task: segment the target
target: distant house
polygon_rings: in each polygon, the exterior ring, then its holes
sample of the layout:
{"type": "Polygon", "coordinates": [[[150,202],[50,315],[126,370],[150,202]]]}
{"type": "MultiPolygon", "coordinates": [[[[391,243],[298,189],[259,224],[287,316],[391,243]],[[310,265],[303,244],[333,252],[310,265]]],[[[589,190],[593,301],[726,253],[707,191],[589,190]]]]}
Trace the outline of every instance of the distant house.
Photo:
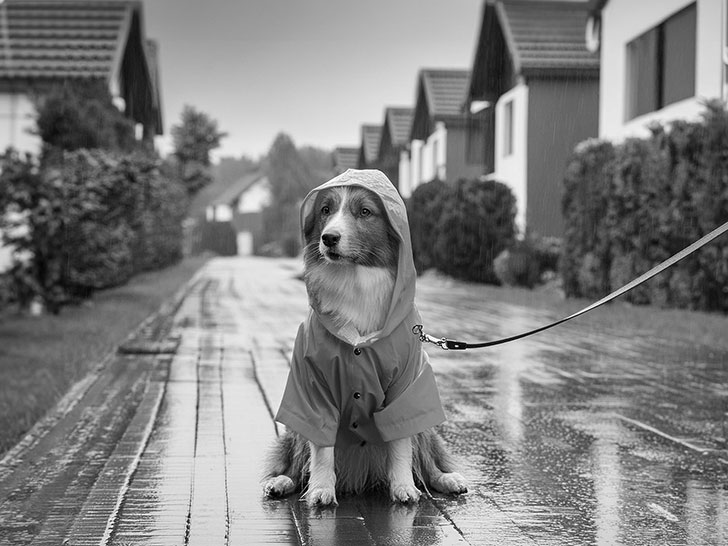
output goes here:
{"type": "Polygon", "coordinates": [[[151,142],[155,135],[161,135],[163,130],[156,43],[146,38],[143,16],[143,5],[140,1],[28,0],[6,0],[0,6],[0,150],[11,146],[21,151],[39,152],[40,138],[29,133],[35,126],[34,96],[40,95],[52,85],[65,80],[101,80],[106,83],[116,105],[138,124],[138,134],[151,142]]]}
{"type": "Polygon", "coordinates": [[[482,21],[474,58],[467,102],[480,121],[477,131],[485,135],[483,156],[489,166],[489,176],[510,186],[517,199],[517,224],[522,232],[529,230],[548,236],[562,236],[563,220],[561,213],[561,187],[567,160],[578,142],[597,135],[599,102],[599,57],[587,49],[584,30],[589,8],[585,3],[517,0],[488,0],[483,4],[482,21]]]}
{"type": "MultiPolygon", "coordinates": [[[[257,251],[261,245],[263,230],[263,210],[271,203],[271,192],[268,179],[263,173],[257,172],[246,175],[231,185],[208,205],[205,219],[208,224],[218,224],[209,231],[216,233],[220,232],[220,224],[228,224],[234,233],[236,252],[226,251],[221,253],[236,253],[240,255],[251,255],[257,251]]],[[[210,243],[202,246],[210,247],[210,243]]],[[[213,248],[209,248],[213,250],[220,250],[213,248]]]]}
{"type": "Polygon", "coordinates": [[[406,152],[414,109],[409,107],[386,107],[385,111],[379,148],[377,155],[379,168],[385,173],[395,186],[399,189],[400,166],[400,155],[406,152]]]}
{"type": "Polygon", "coordinates": [[[410,129],[408,153],[401,153],[399,175],[399,190],[404,197],[409,197],[414,189],[421,184],[435,179],[455,181],[461,178],[476,178],[484,174],[484,166],[480,158],[469,153],[468,127],[471,121],[470,113],[464,110],[470,74],[468,70],[444,69],[424,69],[419,72],[416,89],[416,100],[410,129]]]}
{"type": "Polygon", "coordinates": [[[647,136],[649,124],[656,122],[669,122],[678,119],[697,119],[703,108],[700,102],[704,99],[726,99],[726,82],[728,55],[726,51],[726,4],[720,0],[643,0],[636,2],[625,0],[591,1],[591,10],[586,26],[590,47],[599,53],[601,64],[599,119],[599,137],[619,139],[629,136],[647,136]]]}
{"type": "Polygon", "coordinates": [[[359,151],[358,166],[359,169],[375,169],[379,168],[378,161],[378,154],[382,129],[380,125],[365,124],[361,126],[361,142],[359,151]]]}
{"type": "Polygon", "coordinates": [[[358,167],[360,150],[360,147],[336,147],[333,153],[333,162],[334,174],[338,175],[344,172],[348,169],[352,168],[354,169],[358,167]]]}

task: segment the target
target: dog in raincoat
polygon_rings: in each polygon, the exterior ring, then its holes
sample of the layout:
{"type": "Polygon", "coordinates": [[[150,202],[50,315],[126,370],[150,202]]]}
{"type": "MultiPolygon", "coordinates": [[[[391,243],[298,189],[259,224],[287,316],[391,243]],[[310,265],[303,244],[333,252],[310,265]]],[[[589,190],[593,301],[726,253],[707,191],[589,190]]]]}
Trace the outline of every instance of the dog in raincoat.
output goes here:
{"type": "Polygon", "coordinates": [[[288,380],[276,420],[286,426],[286,432],[277,440],[268,462],[264,484],[266,497],[281,497],[302,489],[309,506],[337,505],[336,494],[356,493],[377,488],[386,488],[394,502],[418,502],[421,492],[416,485],[454,495],[467,491],[465,479],[455,471],[442,441],[433,428],[445,420],[432,368],[418,336],[412,334],[412,326],[421,322],[414,302],[416,277],[405,205],[390,180],[379,170],[349,170],[311,191],[302,203],[300,220],[304,239],[305,280],[310,306],[309,314],[297,332],[288,380]]]}

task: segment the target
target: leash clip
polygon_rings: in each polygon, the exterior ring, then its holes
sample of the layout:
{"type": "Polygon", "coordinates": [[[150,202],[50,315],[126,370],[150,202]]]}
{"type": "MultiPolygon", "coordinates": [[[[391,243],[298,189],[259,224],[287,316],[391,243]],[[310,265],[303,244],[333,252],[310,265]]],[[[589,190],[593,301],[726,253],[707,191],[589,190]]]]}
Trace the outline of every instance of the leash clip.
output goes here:
{"type": "Polygon", "coordinates": [[[445,338],[436,338],[423,332],[423,325],[417,324],[412,329],[413,334],[418,336],[421,342],[426,343],[430,343],[436,345],[443,350],[462,350],[467,348],[465,343],[445,338]]]}

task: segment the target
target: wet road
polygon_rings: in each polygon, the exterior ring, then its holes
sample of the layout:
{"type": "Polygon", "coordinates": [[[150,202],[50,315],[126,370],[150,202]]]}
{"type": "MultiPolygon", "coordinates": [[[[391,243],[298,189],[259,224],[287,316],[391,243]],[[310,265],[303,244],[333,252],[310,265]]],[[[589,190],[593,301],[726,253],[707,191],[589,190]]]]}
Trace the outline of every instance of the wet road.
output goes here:
{"type": "MultiPolygon", "coordinates": [[[[312,513],[299,500],[264,501],[259,490],[260,462],[276,431],[269,414],[278,406],[287,371],[287,359],[299,321],[306,315],[306,296],[295,260],[219,259],[210,263],[190,288],[166,328],[152,328],[147,337],[180,338],[176,353],[150,355],[133,350],[118,356],[85,385],[0,464],[0,544],[334,544],[499,544],[510,545],[629,544],[720,545],[728,543],[728,460],[725,433],[728,392],[728,351],[660,337],[635,336],[631,331],[597,329],[587,321],[574,322],[547,333],[493,349],[470,352],[429,351],[449,420],[441,430],[470,482],[470,493],[459,498],[427,497],[416,507],[396,507],[377,497],[341,499],[338,509],[312,513]]],[[[418,304],[429,331],[466,339],[494,338],[528,329],[558,317],[548,311],[492,301],[477,287],[425,278],[418,287],[418,304]]]]}

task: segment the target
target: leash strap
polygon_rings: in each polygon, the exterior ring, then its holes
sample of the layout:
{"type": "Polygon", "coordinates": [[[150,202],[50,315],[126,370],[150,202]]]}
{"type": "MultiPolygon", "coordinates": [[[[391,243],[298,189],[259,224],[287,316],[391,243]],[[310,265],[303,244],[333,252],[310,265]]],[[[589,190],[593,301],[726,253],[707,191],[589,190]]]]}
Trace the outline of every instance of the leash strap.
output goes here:
{"type": "Polygon", "coordinates": [[[436,338],[424,332],[421,324],[415,325],[412,330],[413,334],[418,335],[421,341],[434,344],[445,350],[463,350],[490,347],[503,344],[527,337],[554,327],[591,311],[613,300],[638,286],[672,266],[728,231],[728,221],[679,252],[651,269],[637,278],[594,303],[568,316],[551,323],[508,337],[490,341],[473,343],[444,338],[436,338]]]}

